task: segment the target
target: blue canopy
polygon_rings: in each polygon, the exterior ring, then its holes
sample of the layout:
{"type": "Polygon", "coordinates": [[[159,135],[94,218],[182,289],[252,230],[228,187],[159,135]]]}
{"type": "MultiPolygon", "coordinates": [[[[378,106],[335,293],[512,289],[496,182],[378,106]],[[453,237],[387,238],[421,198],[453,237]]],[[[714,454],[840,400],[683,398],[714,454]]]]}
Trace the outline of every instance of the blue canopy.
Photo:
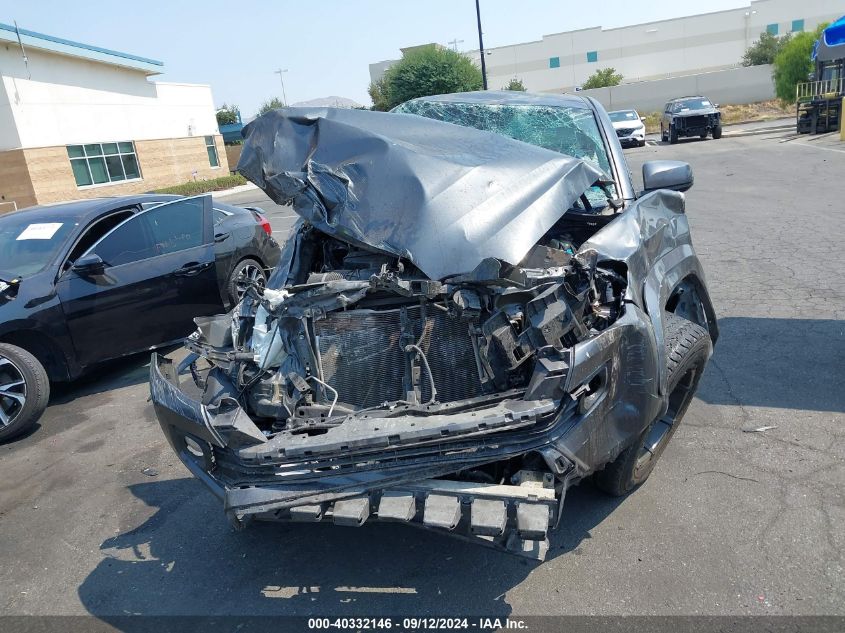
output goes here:
{"type": "Polygon", "coordinates": [[[845,15],[828,26],[822,33],[821,37],[815,42],[811,56],[812,60],[829,61],[837,59],[845,58],[845,15]]]}

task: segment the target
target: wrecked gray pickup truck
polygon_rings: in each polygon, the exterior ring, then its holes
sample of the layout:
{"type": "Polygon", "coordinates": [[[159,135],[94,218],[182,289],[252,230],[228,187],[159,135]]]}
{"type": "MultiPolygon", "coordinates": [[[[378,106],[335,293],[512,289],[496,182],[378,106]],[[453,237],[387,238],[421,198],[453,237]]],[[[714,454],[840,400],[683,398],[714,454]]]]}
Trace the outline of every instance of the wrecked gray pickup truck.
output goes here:
{"type": "Polygon", "coordinates": [[[592,99],[472,94],[436,110],[438,118],[465,123],[468,110],[492,132],[409,114],[294,108],[273,111],[248,124],[239,170],[278,203],[292,204],[300,218],[265,289],[255,286],[229,315],[197,319],[198,329],[186,342],[190,354],[179,367],[159,356],[151,364],[151,394],[161,427],[183,463],[222,501],[226,514],[238,528],[253,520],[329,521],[350,527],[381,519],[427,527],[538,558],[546,554],[549,530],[558,524],[566,489],[591,474],[608,493],[625,494],[647,478],[690,402],[718,331],[699,262],[691,245],[683,195],[666,187],[689,188],[692,177],[688,164],[659,161],[644,166],[646,193],[636,196],[615,134],[605,113],[592,99]],[[531,122],[548,129],[540,137],[574,155],[507,138],[508,130],[532,128],[531,122]],[[496,115],[479,117],[479,107],[496,115]]]}

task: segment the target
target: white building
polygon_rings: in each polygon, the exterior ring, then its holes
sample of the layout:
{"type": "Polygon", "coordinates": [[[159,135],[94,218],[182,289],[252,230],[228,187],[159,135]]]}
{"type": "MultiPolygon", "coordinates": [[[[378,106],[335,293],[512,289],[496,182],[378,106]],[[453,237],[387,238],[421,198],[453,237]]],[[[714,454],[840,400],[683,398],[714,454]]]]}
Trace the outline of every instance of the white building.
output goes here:
{"type": "MultiPolygon", "coordinates": [[[[610,29],[597,27],[545,35],[540,40],[487,49],[486,64],[489,89],[499,89],[515,77],[522,80],[528,91],[541,92],[569,92],[582,85],[585,80],[598,69],[612,67],[622,74],[625,83],[710,72],[739,66],[744,52],[765,31],[778,35],[814,29],[820,22],[833,21],[845,12],[845,4],[836,0],[753,0],[747,7],[610,29]]],[[[376,82],[397,59],[370,64],[371,79],[376,82]]],[[[478,50],[467,53],[480,65],[478,50]]],[[[562,20],[566,9],[561,5],[562,20]]],[[[549,24],[555,19],[550,15],[549,24]]]]}
{"type": "Polygon", "coordinates": [[[164,71],[161,62],[29,31],[0,23],[0,212],[37,203],[140,192],[201,178],[228,174],[228,167],[217,125],[210,86],[153,82],[147,79],[164,71]]]}

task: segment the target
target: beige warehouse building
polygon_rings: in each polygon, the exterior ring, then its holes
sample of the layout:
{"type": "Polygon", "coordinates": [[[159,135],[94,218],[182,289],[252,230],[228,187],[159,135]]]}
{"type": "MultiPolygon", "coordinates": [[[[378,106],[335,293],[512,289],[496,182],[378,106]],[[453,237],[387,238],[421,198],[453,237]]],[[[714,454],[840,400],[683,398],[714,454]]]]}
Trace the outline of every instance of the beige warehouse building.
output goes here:
{"type": "Polygon", "coordinates": [[[0,211],[66,200],[137,193],[184,182],[229,174],[226,154],[217,125],[211,89],[205,85],[152,82],[148,78],[164,72],[161,62],[47,35],[0,23],[0,211]]]}
{"type": "MultiPolygon", "coordinates": [[[[598,69],[612,67],[623,75],[625,84],[722,71],[740,66],[744,52],[764,32],[780,36],[790,33],[814,30],[820,22],[835,20],[845,12],[845,4],[840,0],[753,0],[743,7],[615,28],[596,27],[543,35],[539,40],[486,49],[486,62],[489,89],[498,89],[507,84],[511,78],[520,78],[529,91],[558,93],[575,91],[598,69]]],[[[398,60],[386,60],[369,65],[371,81],[376,81],[398,60]]],[[[551,14],[544,26],[566,23],[566,7],[561,3],[558,16],[551,14]]],[[[466,53],[480,66],[479,52],[475,50],[466,53]]],[[[765,85],[772,97],[771,83],[766,76],[765,85]]],[[[632,4],[632,17],[637,14],[632,4]]]]}

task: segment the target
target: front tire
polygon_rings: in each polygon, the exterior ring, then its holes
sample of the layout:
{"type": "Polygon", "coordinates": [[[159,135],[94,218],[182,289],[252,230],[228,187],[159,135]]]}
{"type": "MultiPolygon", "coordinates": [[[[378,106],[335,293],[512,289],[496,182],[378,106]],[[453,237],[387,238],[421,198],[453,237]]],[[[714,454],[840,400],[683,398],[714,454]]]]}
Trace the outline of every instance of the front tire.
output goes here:
{"type": "Polygon", "coordinates": [[[723,127],[719,126],[714,128],[713,127],[712,134],[713,139],[717,139],[721,138],[722,134],[722,128],[723,127]]]}
{"type": "Polygon", "coordinates": [[[678,134],[675,128],[674,124],[671,124],[669,130],[669,144],[676,144],[678,141],[678,134]]]}
{"type": "Polygon", "coordinates": [[[669,402],[667,412],[645,428],[636,441],[593,477],[598,488],[613,496],[623,496],[642,484],[648,477],[674,434],[694,396],[712,348],[712,344],[708,331],[700,325],[671,313],[664,313],[665,344],[668,370],[667,388],[669,402]]]}
{"type": "Polygon", "coordinates": [[[24,433],[36,423],[46,408],[49,400],[50,390],[49,382],[45,369],[31,353],[17,346],[6,344],[0,344],[0,442],[24,433]]]}
{"type": "Polygon", "coordinates": [[[233,305],[239,302],[250,285],[256,285],[263,288],[266,284],[267,276],[262,265],[255,259],[248,258],[239,262],[231,272],[228,284],[228,290],[230,299],[233,305]]]}

